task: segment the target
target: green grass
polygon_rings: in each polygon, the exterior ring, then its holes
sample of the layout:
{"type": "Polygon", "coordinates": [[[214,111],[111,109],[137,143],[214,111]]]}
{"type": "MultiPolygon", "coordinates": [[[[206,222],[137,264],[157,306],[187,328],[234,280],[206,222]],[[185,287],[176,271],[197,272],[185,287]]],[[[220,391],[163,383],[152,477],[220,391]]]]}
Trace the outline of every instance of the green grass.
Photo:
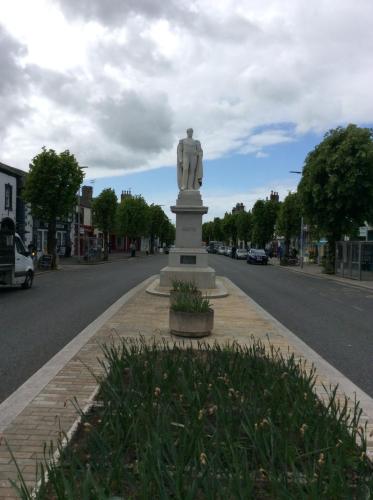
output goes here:
{"type": "MultiPolygon", "coordinates": [[[[123,341],[119,347],[109,346],[104,347],[106,378],[102,380],[98,397],[99,403],[83,419],[75,437],[65,449],[60,448],[61,458],[59,463],[43,464],[49,475],[49,484],[43,481],[37,499],[106,499],[116,496],[126,499],[175,499],[184,500],[207,499],[368,499],[373,493],[372,465],[365,456],[366,445],[359,422],[360,412],[358,405],[349,413],[346,404],[338,405],[335,390],[331,391],[329,404],[323,406],[314,394],[314,372],[307,374],[303,365],[296,362],[292,356],[287,361],[274,351],[267,353],[261,343],[246,348],[200,345],[198,350],[167,345],[147,347],[143,342],[123,341]],[[362,440],[361,446],[355,445],[358,435],[362,440]]],[[[29,498],[23,487],[23,498],[29,498]]]]}
{"type": "Polygon", "coordinates": [[[197,293],[199,292],[198,288],[194,282],[193,281],[173,280],[172,281],[172,291],[175,291],[185,293],[197,293]]]}
{"type": "Polygon", "coordinates": [[[178,292],[170,308],[175,311],[186,312],[200,313],[201,312],[208,312],[211,307],[210,303],[207,297],[205,298],[200,294],[196,294],[188,292],[178,292]]]}

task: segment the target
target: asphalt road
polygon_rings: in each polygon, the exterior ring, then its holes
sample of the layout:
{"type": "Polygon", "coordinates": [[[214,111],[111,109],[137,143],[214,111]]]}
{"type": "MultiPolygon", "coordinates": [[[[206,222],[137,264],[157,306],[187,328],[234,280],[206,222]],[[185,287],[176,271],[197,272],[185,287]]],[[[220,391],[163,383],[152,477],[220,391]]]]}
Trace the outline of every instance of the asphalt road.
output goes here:
{"type": "Polygon", "coordinates": [[[149,276],[159,273],[159,269],[166,265],[167,257],[159,255],[145,258],[128,259],[107,264],[88,266],[76,266],[69,269],[36,276],[32,290],[10,289],[0,288],[0,402],[5,399],[81,331],[120,297],[149,276]]]}
{"type": "MultiPolygon", "coordinates": [[[[149,276],[157,273],[167,262],[167,256],[149,256],[149,257],[116,262],[104,265],[82,267],[45,274],[36,278],[33,290],[0,290],[0,402],[6,398],[46,362],[117,299],[149,276]]],[[[247,265],[245,261],[236,261],[227,257],[211,255],[210,262],[218,274],[227,276],[258,303],[362,389],[373,397],[373,291],[343,285],[331,280],[307,276],[274,266],[261,266],[247,265]]]]}
{"type": "Polygon", "coordinates": [[[319,354],[373,398],[373,291],[339,283],[322,277],[313,277],[275,266],[247,265],[245,261],[237,261],[223,256],[211,255],[209,264],[220,274],[228,277],[247,294],[319,354]]]}

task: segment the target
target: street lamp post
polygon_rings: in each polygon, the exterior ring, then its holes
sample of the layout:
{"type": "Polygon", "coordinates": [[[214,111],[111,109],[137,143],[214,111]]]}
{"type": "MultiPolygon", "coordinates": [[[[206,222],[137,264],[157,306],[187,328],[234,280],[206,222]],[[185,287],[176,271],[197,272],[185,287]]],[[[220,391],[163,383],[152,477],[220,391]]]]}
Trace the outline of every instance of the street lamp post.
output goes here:
{"type": "Polygon", "coordinates": [[[302,215],[301,220],[301,229],[300,248],[301,252],[300,263],[300,267],[303,268],[304,256],[304,220],[302,215]]]}
{"type": "MultiPolygon", "coordinates": [[[[155,241],[154,234],[151,234],[150,241],[150,253],[153,254],[155,253],[155,241]]],[[[164,207],[165,205],[163,204],[151,203],[151,206],[164,207]]],[[[159,246],[159,235],[157,235],[158,243],[159,246]]],[[[157,248],[159,248],[158,246],[157,248]]]]}
{"type": "MultiPolygon", "coordinates": [[[[81,196],[80,191],[81,193],[81,187],[79,184],[78,199],[78,213],[77,232],[77,248],[78,260],[80,260],[80,221],[80,216],[81,206],[80,202],[81,196]]],[[[80,166],[80,169],[86,169],[89,167],[87,166],[80,166]]]]}
{"type": "MultiPolygon", "coordinates": [[[[300,238],[300,267],[303,268],[304,258],[304,220],[302,215],[301,219],[300,238]]],[[[303,171],[288,171],[291,173],[300,174],[301,176],[302,172],[303,171]]]]}

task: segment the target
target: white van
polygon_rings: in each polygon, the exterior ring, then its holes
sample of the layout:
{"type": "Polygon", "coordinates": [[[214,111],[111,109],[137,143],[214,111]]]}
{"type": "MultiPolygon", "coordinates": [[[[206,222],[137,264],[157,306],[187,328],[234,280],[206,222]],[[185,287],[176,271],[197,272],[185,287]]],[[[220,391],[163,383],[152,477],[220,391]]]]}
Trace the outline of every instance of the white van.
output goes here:
{"type": "Polygon", "coordinates": [[[0,286],[20,286],[25,289],[31,288],[34,276],[34,264],[30,252],[27,251],[19,235],[14,232],[14,223],[9,219],[4,219],[0,226],[0,286]]]}

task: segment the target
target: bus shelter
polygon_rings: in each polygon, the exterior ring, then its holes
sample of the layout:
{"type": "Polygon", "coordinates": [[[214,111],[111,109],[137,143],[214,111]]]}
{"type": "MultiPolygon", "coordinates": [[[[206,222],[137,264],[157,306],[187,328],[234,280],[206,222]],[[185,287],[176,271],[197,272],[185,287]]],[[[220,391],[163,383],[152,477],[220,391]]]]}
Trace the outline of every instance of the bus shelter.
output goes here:
{"type": "Polygon", "coordinates": [[[343,277],[359,280],[373,280],[373,241],[342,241],[336,243],[336,274],[343,277]]]}

